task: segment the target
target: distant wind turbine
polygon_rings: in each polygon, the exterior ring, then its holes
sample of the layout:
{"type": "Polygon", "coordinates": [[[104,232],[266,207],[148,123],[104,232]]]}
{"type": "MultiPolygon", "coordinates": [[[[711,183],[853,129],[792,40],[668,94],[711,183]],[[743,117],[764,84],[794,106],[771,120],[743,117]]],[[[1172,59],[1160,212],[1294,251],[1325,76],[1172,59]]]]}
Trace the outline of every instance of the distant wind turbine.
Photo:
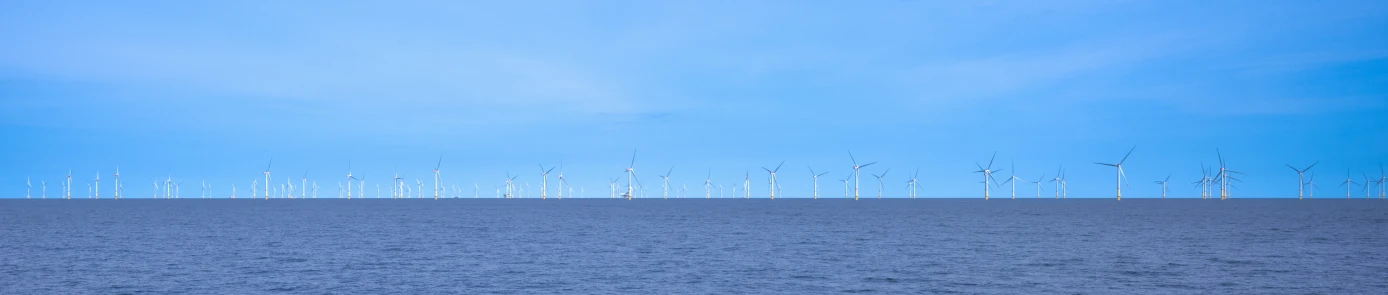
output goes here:
{"type": "Polygon", "coordinates": [[[996,156],[996,151],[993,155],[990,159],[989,165],[986,168],[978,163],[975,163],[979,170],[973,172],[976,173],[983,173],[984,194],[985,200],[989,200],[990,186],[990,181],[997,182],[992,176],[993,173],[999,172],[1003,171],[1001,169],[996,171],[990,169],[993,163],[996,156]]]}
{"type": "Polygon", "coordinates": [[[761,167],[765,170],[770,174],[769,178],[770,194],[770,199],[775,199],[775,195],[777,188],[776,177],[776,173],[779,169],[784,163],[786,161],[782,161],[775,169],[768,169],[765,167],[761,167]]]}
{"type": "Polygon", "coordinates": [[[819,188],[818,183],[818,177],[825,175],[830,172],[818,173],[818,174],[811,168],[807,166],[807,168],[811,173],[813,180],[813,199],[818,199],[819,188]]]}
{"type": "Polygon", "coordinates": [[[880,175],[872,174],[878,180],[879,184],[879,188],[877,194],[877,198],[880,199],[882,198],[883,190],[883,178],[890,172],[890,168],[886,170],[885,170],[883,174],[880,175]]]}
{"type": "Polygon", "coordinates": [[[860,169],[862,168],[877,163],[873,162],[861,165],[857,164],[856,159],[850,151],[849,152],[850,158],[854,165],[852,167],[854,174],[854,186],[853,190],[854,200],[858,200],[860,195],[860,169]]]}
{"type": "Polygon", "coordinates": [[[1096,164],[1114,167],[1116,168],[1116,182],[1117,200],[1121,200],[1121,190],[1123,185],[1126,178],[1122,168],[1122,165],[1135,149],[1135,145],[1117,164],[1112,164],[1097,162],[1093,162],[1096,164]]]}
{"type": "Polygon", "coordinates": [[[1304,172],[1308,171],[1319,162],[1316,162],[1307,167],[1303,169],[1298,169],[1288,164],[1285,165],[1297,173],[1298,177],[1298,199],[1302,199],[1303,197],[1305,186],[1304,172]]]}
{"type": "Polygon", "coordinates": [[[1161,181],[1154,181],[1154,183],[1161,185],[1162,189],[1161,199],[1165,199],[1166,198],[1167,190],[1167,185],[1169,181],[1170,177],[1170,175],[1168,175],[1168,176],[1165,180],[1161,181]]]}

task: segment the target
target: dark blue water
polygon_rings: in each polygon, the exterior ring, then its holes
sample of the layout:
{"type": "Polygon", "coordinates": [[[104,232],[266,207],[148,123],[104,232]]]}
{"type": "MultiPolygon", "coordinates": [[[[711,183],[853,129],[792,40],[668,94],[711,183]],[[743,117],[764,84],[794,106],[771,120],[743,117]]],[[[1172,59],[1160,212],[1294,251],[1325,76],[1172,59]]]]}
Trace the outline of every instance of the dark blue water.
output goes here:
{"type": "Polygon", "coordinates": [[[0,200],[0,294],[179,294],[302,293],[306,294],[547,293],[782,293],[789,294],[859,292],[898,293],[1138,293],[1143,294],[1236,293],[1388,293],[1388,202],[1380,200],[1051,200],[701,200],[508,200],[486,199],[425,200],[183,200],[0,200]]]}

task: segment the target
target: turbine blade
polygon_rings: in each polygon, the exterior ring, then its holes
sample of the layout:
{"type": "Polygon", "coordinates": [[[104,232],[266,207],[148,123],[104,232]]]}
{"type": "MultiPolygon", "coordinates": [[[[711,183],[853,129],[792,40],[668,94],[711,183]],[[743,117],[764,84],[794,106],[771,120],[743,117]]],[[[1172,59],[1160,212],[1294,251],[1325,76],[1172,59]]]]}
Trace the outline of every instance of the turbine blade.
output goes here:
{"type": "Polygon", "coordinates": [[[1126,160],[1131,154],[1135,149],[1135,145],[1134,147],[1130,149],[1130,150],[1122,159],[1118,164],[1120,165],[1126,161],[1126,160]]]}

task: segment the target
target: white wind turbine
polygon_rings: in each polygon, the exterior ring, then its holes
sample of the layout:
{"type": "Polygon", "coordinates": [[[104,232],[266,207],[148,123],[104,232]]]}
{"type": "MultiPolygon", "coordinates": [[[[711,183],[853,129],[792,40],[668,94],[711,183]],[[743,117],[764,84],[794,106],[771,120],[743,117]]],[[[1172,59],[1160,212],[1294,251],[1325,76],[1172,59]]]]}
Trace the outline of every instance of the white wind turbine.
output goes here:
{"type": "Polygon", "coordinates": [[[1045,179],[1045,174],[1043,174],[1043,175],[1038,181],[1030,182],[1028,183],[1032,183],[1036,184],[1037,190],[1037,198],[1039,199],[1041,195],[1041,184],[1045,179]]]}
{"type": "Polygon", "coordinates": [[[206,198],[206,194],[207,188],[206,183],[205,181],[201,181],[200,184],[200,198],[206,198]]]}
{"type": "Polygon", "coordinates": [[[26,177],[26,199],[30,199],[31,198],[30,194],[31,186],[31,182],[30,178],[26,177]]]}
{"type": "Polygon", "coordinates": [[[422,181],[418,179],[416,179],[417,186],[416,189],[416,194],[415,198],[421,198],[422,196],[422,181]]]}
{"type": "Polygon", "coordinates": [[[830,172],[816,173],[812,168],[807,166],[807,168],[811,173],[813,180],[813,199],[818,199],[819,188],[818,183],[818,177],[825,175],[830,172]]]}
{"type": "Polygon", "coordinates": [[[774,169],[769,169],[762,167],[765,170],[770,174],[769,178],[770,194],[770,199],[775,199],[775,193],[777,189],[776,177],[776,173],[779,169],[784,163],[783,161],[774,169]]]}
{"type": "Polygon", "coordinates": [[[743,187],[744,194],[744,198],[746,199],[750,199],[750,179],[749,172],[745,171],[743,187]]]}
{"type": "Polygon", "coordinates": [[[548,169],[545,169],[542,164],[538,164],[540,169],[542,178],[541,191],[541,199],[547,199],[547,174],[555,169],[555,166],[548,169]]]}
{"type": "Polygon", "coordinates": [[[90,184],[87,184],[88,188],[88,197],[89,199],[93,198],[92,195],[93,187],[92,189],[92,184],[88,183],[90,184]]]}
{"type": "Polygon", "coordinates": [[[301,178],[301,185],[304,189],[300,190],[301,194],[301,198],[307,198],[307,188],[309,188],[306,178],[308,172],[306,170],[304,174],[301,178]]]}
{"type": "Polygon", "coordinates": [[[345,177],[346,181],[346,187],[345,191],[347,200],[352,198],[351,182],[355,179],[352,174],[352,168],[351,161],[349,160],[347,173],[345,177]]]}
{"type": "Polygon", "coordinates": [[[265,180],[265,199],[268,200],[270,192],[269,191],[269,187],[270,169],[273,163],[273,158],[271,158],[264,172],[265,180]]]}
{"type": "MultiPolygon", "coordinates": [[[[706,192],[706,199],[712,198],[711,197],[711,186],[712,188],[711,179],[711,169],[710,169],[706,178],[704,185],[706,192]]],[[[720,193],[721,195],[721,190],[720,193]]]]}
{"type": "Polygon", "coordinates": [[[639,179],[635,177],[634,170],[634,163],[636,155],[636,151],[634,148],[631,161],[629,165],[625,171],[628,177],[627,190],[624,197],[628,200],[633,200],[633,179],[639,184],[639,179]]]}
{"type": "Polygon", "coordinates": [[[1094,162],[1096,164],[1114,167],[1116,168],[1116,180],[1117,200],[1121,200],[1121,189],[1126,179],[1125,175],[1122,168],[1122,165],[1130,155],[1135,148],[1135,146],[1116,164],[1110,164],[1106,163],[1094,162]]]}
{"type": "Polygon", "coordinates": [[[231,199],[235,199],[236,197],[236,186],[234,185],[232,185],[232,192],[230,196],[231,199]]]}
{"type": "Polygon", "coordinates": [[[1168,176],[1165,180],[1161,181],[1154,181],[1154,183],[1159,184],[1162,186],[1162,193],[1161,198],[1164,199],[1166,198],[1168,184],[1169,178],[1170,180],[1170,175],[1168,175],[1168,176]]]}
{"type": "Polygon", "coordinates": [[[668,199],[669,185],[669,177],[673,170],[673,165],[665,175],[657,175],[663,179],[662,188],[662,194],[663,198],[668,199]]]}
{"type": "MultiPolygon", "coordinates": [[[[71,173],[72,175],[71,168],[69,172],[67,175],[63,184],[64,195],[63,199],[71,199],[71,194],[70,190],[71,182],[71,173]]],[[[99,180],[99,173],[98,171],[97,177],[99,180]]]]}
{"type": "Polygon", "coordinates": [[[1347,169],[1347,177],[1345,181],[1339,186],[1341,187],[1345,187],[1346,189],[1346,199],[1350,199],[1351,197],[1351,185],[1359,184],[1357,183],[1352,181],[1350,170],[1351,169],[1347,169]]]}
{"type": "MultiPolygon", "coordinates": [[[[557,175],[557,198],[562,200],[563,194],[563,189],[567,184],[565,179],[563,175],[563,162],[562,160],[558,167],[559,171],[557,175]]],[[[570,196],[572,193],[570,190],[570,196]]]]}
{"type": "Polygon", "coordinates": [[[917,199],[917,192],[919,187],[918,182],[917,176],[918,176],[919,169],[917,168],[913,173],[908,181],[907,180],[908,197],[912,199],[917,199]]]}
{"type": "Polygon", "coordinates": [[[1021,181],[1021,179],[1015,175],[1015,162],[1011,166],[1012,174],[1007,180],[1000,184],[1006,184],[1011,183],[1011,198],[1014,199],[1016,198],[1016,187],[1017,181],[1021,181]]]}
{"type": "Polygon", "coordinates": [[[41,199],[46,199],[46,181],[41,180],[41,199]]]}
{"type": "Polygon", "coordinates": [[[978,164],[977,162],[975,163],[979,170],[973,172],[976,173],[982,173],[983,175],[984,192],[985,200],[989,200],[990,186],[990,181],[997,182],[992,176],[993,173],[999,172],[1003,171],[1001,169],[996,171],[990,169],[993,163],[996,155],[996,151],[990,159],[990,164],[986,168],[978,164]]]}
{"type": "Polygon", "coordinates": [[[854,165],[851,167],[854,171],[854,183],[853,192],[854,200],[858,200],[860,193],[860,169],[862,168],[876,163],[877,162],[866,163],[868,164],[858,165],[856,162],[856,158],[852,154],[850,150],[849,152],[850,158],[854,165]]]}
{"type": "Polygon", "coordinates": [[[120,183],[120,179],[119,166],[118,166],[114,175],[114,184],[115,188],[113,192],[114,193],[113,198],[116,199],[120,199],[122,196],[123,187],[120,183]]]}
{"type": "Polygon", "coordinates": [[[439,159],[435,169],[433,170],[434,178],[434,187],[433,191],[434,201],[439,199],[440,190],[439,192],[440,186],[440,174],[439,169],[441,168],[442,154],[439,159]]]}
{"type": "MultiPolygon", "coordinates": [[[[259,183],[258,179],[253,179],[252,187],[251,185],[250,187],[252,190],[250,197],[253,198],[257,196],[257,190],[259,183]]],[[[156,179],[155,183],[156,199],[159,188],[158,184],[156,179]]],[[[340,182],[339,185],[340,187],[340,182]]]]}
{"type": "Polygon", "coordinates": [[[358,190],[358,197],[363,199],[365,198],[364,191],[364,186],[365,188],[364,181],[364,176],[362,177],[357,177],[358,183],[359,183],[358,190]]]}
{"type": "Polygon", "coordinates": [[[880,199],[882,198],[883,190],[883,178],[889,173],[890,169],[889,167],[889,169],[885,170],[883,174],[882,175],[872,174],[878,180],[879,184],[877,195],[877,198],[880,199]]]}
{"type": "MultiPolygon", "coordinates": [[[[97,174],[94,179],[95,198],[99,200],[99,187],[100,175],[99,170],[97,174]]],[[[68,177],[70,180],[70,175],[68,177]]]]}
{"type": "Polygon", "coordinates": [[[1219,158],[1219,168],[1220,172],[1215,176],[1216,180],[1220,187],[1220,200],[1226,200],[1230,195],[1229,187],[1231,186],[1230,180],[1242,182],[1240,180],[1231,176],[1230,173],[1242,174],[1241,172],[1235,171],[1227,168],[1225,162],[1222,158],[1222,154],[1217,147],[1217,155],[1219,158]]]}
{"type": "Polygon", "coordinates": [[[617,179],[611,179],[610,177],[610,181],[609,185],[611,190],[610,199],[615,199],[615,185],[617,181],[617,179]]]}
{"type": "Polygon", "coordinates": [[[1318,187],[1318,186],[1314,184],[1314,178],[1315,174],[1313,172],[1313,174],[1308,180],[1305,184],[1306,185],[1310,187],[1309,191],[1308,192],[1308,198],[1314,198],[1314,192],[1318,187]]]}
{"type": "Polygon", "coordinates": [[[1058,169],[1057,173],[1049,182],[1055,183],[1054,188],[1055,198],[1060,199],[1061,186],[1062,182],[1063,169],[1063,165],[1058,169]]]}
{"type": "Polygon", "coordinates": [[[1298,176],[1298,199],[1302,199],[1303,197],[1305,185],[1304,173],[1319,163],[1316,162],[1304,169],[1298,169],[1288,164],[1285,165],[1296,172],[1298,176]]]}
{"type": "Polygon", "coordinates": [[[839,180],[842,182],[844,186],[844,198],[848,198],[848,194],[849,190],[848,181],[852,179],[853,179],[854,173],[850,172],[846,178],[842,180],[839,180]]]}

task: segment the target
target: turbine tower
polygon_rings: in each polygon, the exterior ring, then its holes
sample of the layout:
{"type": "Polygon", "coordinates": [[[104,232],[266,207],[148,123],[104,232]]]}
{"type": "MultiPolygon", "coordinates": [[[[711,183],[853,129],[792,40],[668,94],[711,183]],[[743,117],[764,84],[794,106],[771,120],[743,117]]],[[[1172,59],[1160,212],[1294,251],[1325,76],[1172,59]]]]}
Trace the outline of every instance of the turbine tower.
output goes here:
{"type": "Polygon", "coordinates": [[[440,192],[439,193],[440,179],[439,169],[441,166],[442,154],[439,159],[435,169],[433,170],[434,178],[434,187],[433,192],[434,200],[438,200],[440,192]]]}
{"type": "Polygon", "coordinates": [[[813,180],[813,199],[818,199],[819,188],[818,183],[818,177],[825,175],[830,172],[819,173],[817,174],[812,168],[807,166],[807,168],[811,173],[813,180]]]}
{"type": "Polygon", "coordinates": [[[850,150],[849,152],[850,158],[854,165],[851,167],[854,171],[854,183],[853,192],[854,200],[858,200],[860,193],[860,169],[862,168],[877,163],[873,162],[861,165],[857,165],[856,158],[852,154],[850,150]]]}
{"type": "Polygon", "coordinates": [[[1060,199],[1061,185],[1062,181],[1063,165],[1058,170],[1056,175],[1048,182],[1054,183],[1054,196],[1056,199],[1060,199]]]}
{"type": "Polygon", "coordinates": [[[265,180],[265,199],[268,200],[270,194],[269,189],[269,187],[270,169],[273,163],[273,158],[271,158],[264,172],[265,180]]]}
{"type": "Polygon", "coordinates": [[[305,189],[300,190],[301,194],[301,198],[306,198],[307,196],[307,192],[308,184],[306,180],[306,177],[308,172],[306,170],[305,173],[301,179],[301,187],[305,189]]]}
{"type": "Polygon", "coordinates": [[[1117,200],[1121,200],[1121,189],[1123,185],[1126,178],[1124,173],[1122,169],[1122,165],[1130,155],[1135,148],[1135,146],[1116,164],[1110,164],[1106,163],[1094,162],[1096,164],[1114,167],[1116,168],[1116,182],[1117,200]]]}
{"type": "Polygon", "coordinates": [[[26,199],[30,199],[31,198],[30,194],[31,186],[31,182],[30,178],[26,177],[26,199]]]}
{"type": "Polygon", "coordinates": [[[558,169],[560,170],[557,176],[557,198],[562,200],[563,194],[563,189],[567,184],[565,179],[563,175],[563,163],[561,159],[558,169]]]}
{"type": "Polygon", "coordinates": [[[882,198],[883,188],[883,178],[889,173],[890,169],[890,168],[886,170],[885,170],[883,174],[879,175],[875,174],[871,174],[878,180],[879,184],[879,188],[877,194],[877,198],[880,199],[882,198]]]}
{"type": "Polygon", "coordinates": [[[765,167],[761,167],[769,173],[770,199],[775,199],[775,195],[777,188],[776,177],[776,173],[783,165],[785,161],[784,160],[774,169],[768,169],[765,167]]]}
{"type": "MultiPolygon", "coordinates": [[[[98,172],[94,179],[95,199],[99,199],[99,189],[100,173],[98,172]]],[[[68,178],[70,179],[71,176],[69,174],[68,178]]]]}
{"type": "MultiPolygon", "coordinates": [[[[71,173],[72,175],[71,169],[65,178],[65,182],[63,184],[64,195],[63,198],[66,199],[71,199],[70,187],[71,185],[71,173]]],[[[97,179],[99,179],[99,171],[97,174],[97,179]]]]}
{"type": "Polygon", "coordinates": [[[632,159],[629,165],[625,171],[628,177],[627,190],[624,197],[628,200],[633,200],[633,180],[640,181],[635,178],[634,172],[634,163],[636,155],[636,149],[633,149],[632,159]]]}
{"type": "Polygon", "coordinates": [[[1170,177],[1170,175],[1168,175],[1168,176],[1165,180],[1161,181],[1155,181],[1153,182],[1162,186],[1162,191],[1161,198],[1164,199],[1166,198],[1167,190],[1167,185],[1169,181],[1170,177]]]}
{"type": "Polygon", "coordinates": [[[1304,173],[1319,163],[1317,162],[1303,169],[1298,169],[1288,164],[1285,165],[1297,173],[1298,177],[1298,199],[1302,199],[1303,197],[1305,185],[1304,173]]]}
{"type": "Polygon", "coordinates": [[[975,163],[979,170],[973,172],[976,173],[983,173],[984,194],[985,200],[988,200],[990,196],[990,189],[989,185],[991,179],[992,183],[997,181],[992,177],[993,172],[994,173],[1003,171],[1001,169],[996,171],[990,169],[993,163],[996,156],[996,151],[990,159],[990,163],[986,168],[983,166],[978,164],[977,162],[975,163]]]}
{"type": "Polygon", "coordinates": [[[1222,158],[1222,154],[1218,148],[1217,150],[1217,154],[1220,163],[1219,167],[1220,171],[1215,177],[1220,187],[1220,200],[1226,200],[1229,196],[1229,192],[1228,188],[1232,185],[1228,182],[1231,180],[1240,182],[1242,181],[1229,175],[1231,173],[1243,174],[1240,172],[1231,170],[1226,167],[1226,163],[1222,158]]]}
{"type": "Polygon", "coordinates": [[[121,186],[120,181],[119,166],[118,166],[113,176],[114,178],[114,186],[115,186],[113,198],[116,199],[120,199],[122,196],[123,187],[121,186]]]}

